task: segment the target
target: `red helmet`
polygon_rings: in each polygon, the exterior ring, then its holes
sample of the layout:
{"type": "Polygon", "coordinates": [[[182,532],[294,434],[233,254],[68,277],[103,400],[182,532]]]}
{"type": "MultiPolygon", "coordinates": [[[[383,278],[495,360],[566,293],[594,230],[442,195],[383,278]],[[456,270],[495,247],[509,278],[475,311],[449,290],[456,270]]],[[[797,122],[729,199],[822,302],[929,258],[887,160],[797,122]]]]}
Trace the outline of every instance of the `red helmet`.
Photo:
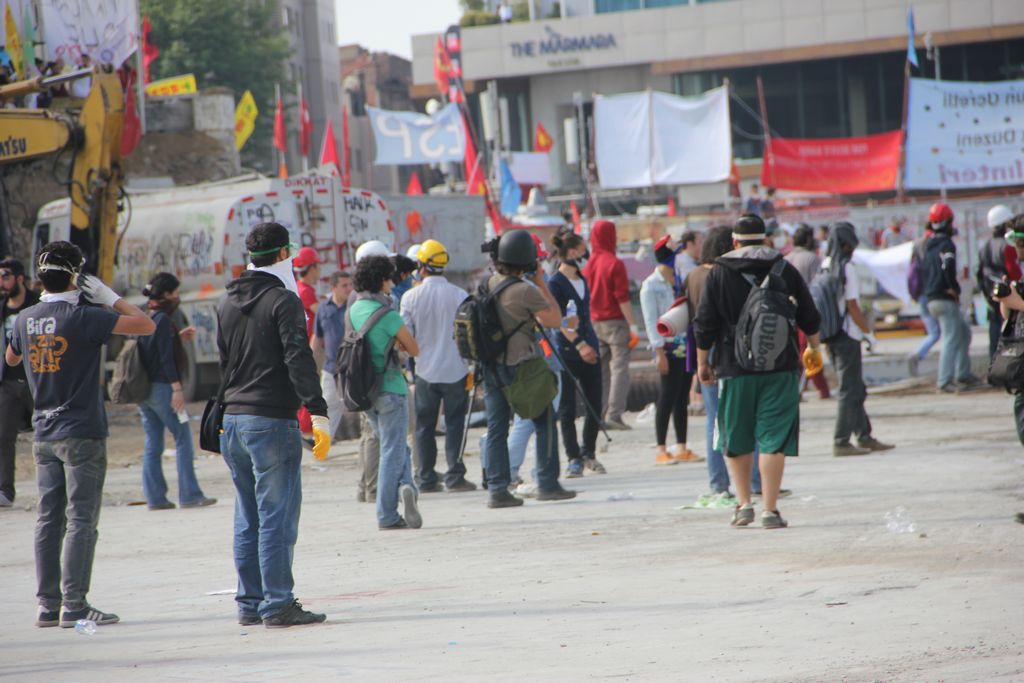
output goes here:
{"type": "Polygon", "coordinates": [[[934,226],[940,226],[951,225],[954,219],[954,214],[951,208],[946,203],[938,202],[931,206],[928,217],[928,223],[934,226]]]}

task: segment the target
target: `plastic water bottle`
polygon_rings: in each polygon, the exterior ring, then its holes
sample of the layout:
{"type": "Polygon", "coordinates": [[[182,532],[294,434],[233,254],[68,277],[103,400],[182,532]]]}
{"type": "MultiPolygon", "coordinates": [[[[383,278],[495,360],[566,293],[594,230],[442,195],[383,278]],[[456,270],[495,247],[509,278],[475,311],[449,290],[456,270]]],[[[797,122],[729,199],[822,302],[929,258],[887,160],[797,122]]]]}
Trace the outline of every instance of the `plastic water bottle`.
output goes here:
{"type": "Polygon", "coordinates": [[[76,622],[75,627],[76,632],[82,635],[95,635],[98,627],[94,621],[86,619],[81,619],[76,622]]]}
{"type": "Polygon", "coordinates": [[[566,310],[566,318],[576,317],[578,313],[578,309],[575,300],[570,300],[567,305],[566,310]]]}

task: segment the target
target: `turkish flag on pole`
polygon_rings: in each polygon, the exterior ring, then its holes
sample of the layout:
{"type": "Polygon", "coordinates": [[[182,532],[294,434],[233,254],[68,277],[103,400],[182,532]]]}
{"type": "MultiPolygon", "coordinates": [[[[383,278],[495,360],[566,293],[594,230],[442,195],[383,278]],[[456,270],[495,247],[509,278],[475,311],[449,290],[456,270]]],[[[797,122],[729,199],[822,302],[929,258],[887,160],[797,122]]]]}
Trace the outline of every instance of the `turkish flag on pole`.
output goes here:
{"type": "Polygon", "coordinates": [[[578,235],[582,234],[581,217],[576,204],[574,200],[570,200],[570,209],[573,225],[574,233],[578,235]]]}
{"type": "Polygon", "coordinates": [[[144,16],[142,24],[142,52],[143,74],[143,83],[149,83],[151,80],[151,65],[158,57],[160,52],[158,46],[152,41],[151,32],[151,25],[148,16],[144,16]]]}
{"type": "Polygon", "coordinates": [[[553,138],[539,121],[536,126],[534,145],[534,152],[548,152],[553,146],[553,138]]]}
{"type": "Polygon", "coordinates": [[[283,106],[283,102],[279,94],[276,101],[273,135],[273,146],[283,153],[287,153],[287,144],[283,106]]]}
{"type": "Polygon", "coordinates": [[[448,94],[450,77],[452,66],[448,53],[444,45],[442,37],[438,36],[435,47],[434,58],[434,76],[439,92],[444,95],[448,94]]]}
{"type": "Polygon", "coordinates": [[[466,180],[466,193],[470,195],[486,194],[486,187],[484,181],[484,174],[477,155],[473,139],[468,126],[464,120],[466,146],[464,162],[464,168],[466,180]]]}
{"type": "Polygon", "coordinates": [[[670,197],[668,200],[667,209],[667,216],[671,217],[675,217],[677,214],[677,207],[675,199],[670,197]]]}
{"type": "Polygon", "coordinates": [[[313,127],[310,114],[306,100],[303,96],[300,101],[300,148],[303,159],[307,159],[310,152],[311,138],[313,127]]]}
{"type": "Polygon", "coordinates": [[[342,111],[343,137],[343,165],[341,170],[342,176],[342,187],[346,188],[351,186],[351,158],[349,136],[349,124],[348,109],[344,107],[342,111]]]}
{"type": "Polygon", "coordinates": [[[337,150],[337,146],[332,121],[328,119],[324,135],[320,156],[319,165],[333,164],[340,174],[340,165],[337,150]]]}
{"type": "Polygon", "coordinates": [[[406,194],[412,196],[424,195],[424,193],[417,173],[414,171],[411,176],[406,189],[406,194]]]}

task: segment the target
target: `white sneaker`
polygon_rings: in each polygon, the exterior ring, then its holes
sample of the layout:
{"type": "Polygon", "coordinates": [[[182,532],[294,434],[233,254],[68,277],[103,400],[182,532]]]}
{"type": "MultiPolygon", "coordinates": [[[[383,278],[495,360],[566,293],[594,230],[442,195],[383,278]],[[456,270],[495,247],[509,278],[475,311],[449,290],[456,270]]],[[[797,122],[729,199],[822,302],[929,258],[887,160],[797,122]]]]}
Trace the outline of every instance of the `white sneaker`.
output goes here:
{"type": "Polygon", "coordinates": [[[520,497],[527,498],[532,498],[536,497],[537,491],[537,484],[525,482],[516,487],[514,494],[520,497]]]}
{"type": "Polygon", "coordinates": [[[13,501],[4,494],[0,492],[0,508],[9,508],[13,506],[13,501]]]}

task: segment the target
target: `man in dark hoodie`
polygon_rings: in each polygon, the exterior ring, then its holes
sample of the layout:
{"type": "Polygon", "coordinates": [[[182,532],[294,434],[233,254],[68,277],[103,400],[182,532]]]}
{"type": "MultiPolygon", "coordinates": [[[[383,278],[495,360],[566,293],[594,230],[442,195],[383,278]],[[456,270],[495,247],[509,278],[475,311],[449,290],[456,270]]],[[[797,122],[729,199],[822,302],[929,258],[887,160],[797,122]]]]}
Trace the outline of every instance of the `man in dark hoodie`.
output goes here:
{"type": "Polygon", "coordinates": [[[608,429],[619,430],[632,429],[623,420],[630,386],[629,367],[630,350],[636,346],[638,338],[630,297],[629,281],[625,265],[616,255],[617,238],[615,224],[607,220],[599,220],[594,223],[590,239],[592,252],[582,274],[591,287],[591,316],[598,339],[603,378],[607,378],[603,386],[604,422],[608,429]]]}
{"type": "Polygon", "coordinates": [[[756,215],[747,214],[740,217],[733,229],[734,250],[717,259],[708,275],[695,322],[695,332],[698,351],[698,376],[701,382],[709,385],[721,378],[718,426],[731,478],[736,485],[738,502],[731,523],[735,526],[746,526],[754,521],[751,482],[754,446],[760,446],[760,466],[763,498],[762,527],[782,528],[788,525],[778,512],[777,502],[782,480],[785,456],[797,456],[799,422],[799,355],[796,331],[791,330],[783,352],[772,371],[752,371],[741,368],[734,351],[737,324],[753,282],[761,284],[778,261],[783,263],[780,276],[790,300],[796,304],[795,323],[808,337],[809,348],[804,354],[804,363],[810,373],[820,371],[821,363],[818,333],[820,318],[802,276],[778,251],[765,245],[766,234],[764,221],[756,215]],[[712,346],[715,354],[713,370],[709,363],[712,346]]]}
{"type": "Polygon", "coordinates": [[[234,557],[239,580],[237,596],[239,624],[275,628],[322,623],[327,617],[304,610],[293,594],[292,562],[302,497],[300,471],[302,444],[296,414],[301,405],[311,413],[314,438],[313,456],[324,459],[330,444],[326,401],[322,397],[318,373],[305,330],[305,313],[298,295],[290,260],[292,250],[287,229],[276,223],[265,223],[255,226],[245,239],[251,262],[250,269],[227,285],[227,294],[218,308],[218,345],[225,407],[220,447],[236,488],[234,557]]]}
{"type": "Polygon", "coordinates": [[[943,341],[941,349],[937,386],[940,392],[953,394],[980,388],[981,381],[971,373],[969,354],[971,329],[960,310],[960,286],[958,281],[956,248],[952,239],[954,215],[950,207],[942,202],[933,205],[929,211],[928,222],[935,234],[924,244],[924,256],[921,263],[922,282],[922,296],[927,299],[929,312],[939,323],[943,341]]]}

